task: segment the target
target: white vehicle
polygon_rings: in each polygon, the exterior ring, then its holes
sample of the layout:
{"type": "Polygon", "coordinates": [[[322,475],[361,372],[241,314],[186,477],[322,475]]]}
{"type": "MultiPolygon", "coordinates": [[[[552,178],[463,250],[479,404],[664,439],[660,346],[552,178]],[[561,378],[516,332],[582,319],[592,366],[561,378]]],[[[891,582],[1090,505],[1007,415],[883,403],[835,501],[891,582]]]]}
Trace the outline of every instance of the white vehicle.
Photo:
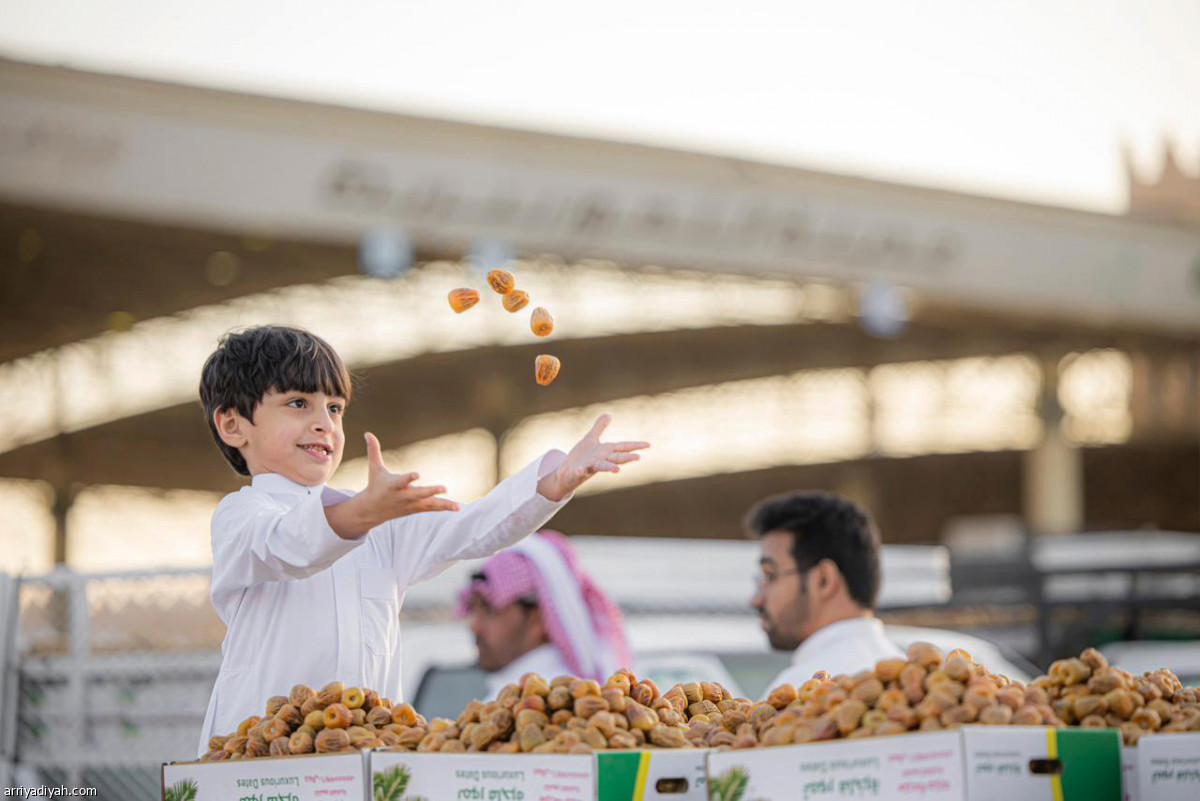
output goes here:
{"type": "Polygon", "coordinates": [[[1099,648],[1111,665],[1128,671],[1136,675],[1162,668],[1171,669],[1187,687],[1200,684],[1200,641],[1188,641],[1130,641],[1109,644],[1099,648]]]}

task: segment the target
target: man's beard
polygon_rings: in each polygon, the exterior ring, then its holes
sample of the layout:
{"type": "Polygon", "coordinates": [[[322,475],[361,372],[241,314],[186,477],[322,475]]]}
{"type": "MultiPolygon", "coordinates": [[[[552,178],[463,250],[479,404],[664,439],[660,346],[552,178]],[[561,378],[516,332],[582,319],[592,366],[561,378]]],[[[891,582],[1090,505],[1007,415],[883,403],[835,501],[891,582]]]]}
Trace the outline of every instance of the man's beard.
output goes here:
{"type": "MultiPolygon", "coordinates": [[[[764,609],[759,616],[765,633],[772,648],[781,651],[793,651],[800,646],[804,638],[797,633],[784,632],[776,623],[774,619],[764,609]]],[[[800,593],[798,600],[802,607],[797,616],[794,628],[796,632],[800,631],[809,617],[808,598],[807,593],[800,593]]]]}
{"type": "Polygon", "coordinates": [[[477,639],[476,646],[478,657],[477,665],[485,672],[492,673],[500,668],[495,664],[496,660],[495,655],[481,640],[477,639]]]}
{"type": "Polygon", "coordinates": [[[769,618],[763,615],[762,620],[764,624],[764,630],[768,638],[769,643],[772,648],[779,651],[793,651],[799,646],[802,641],[793,635],[787,634],[779,630],[769,618]]]}

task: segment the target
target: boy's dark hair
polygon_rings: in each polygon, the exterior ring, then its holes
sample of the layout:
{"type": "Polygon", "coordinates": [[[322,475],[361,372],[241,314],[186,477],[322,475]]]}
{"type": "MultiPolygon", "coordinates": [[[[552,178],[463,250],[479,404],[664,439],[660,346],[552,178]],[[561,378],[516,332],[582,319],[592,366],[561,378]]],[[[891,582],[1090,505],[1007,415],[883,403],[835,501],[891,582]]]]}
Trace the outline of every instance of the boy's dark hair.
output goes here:
{"type": "Polygon", "coordinates": [[[880,534],[869,514],[851,501],[829,493],[817,491],[801,491],[771,497],[757,504],[746,516],[745,526],[749,534],[759,538],[772,531],[787,531],[793,534],[792,554],[798,570],[807,570],[825,558],[833,561],[841,573],[851,598],[864,609],[874,609],[880,586],[880,534]]]}
{"type": "Polygon", "coordinates": [[[249,469],[239,449],[229,446],[220,439],[213,413],[233,408],[252,423],[254,410],[269,391],[319,392],[344,398],[349,404],[352,390],[351,375],[333,348],[321,338],[302,329],[282,326],[262,326],[224,334],[203,366],[200,384],[200,399],[210,430],[219,449],[237,473],[249,477],[249,469]]]}

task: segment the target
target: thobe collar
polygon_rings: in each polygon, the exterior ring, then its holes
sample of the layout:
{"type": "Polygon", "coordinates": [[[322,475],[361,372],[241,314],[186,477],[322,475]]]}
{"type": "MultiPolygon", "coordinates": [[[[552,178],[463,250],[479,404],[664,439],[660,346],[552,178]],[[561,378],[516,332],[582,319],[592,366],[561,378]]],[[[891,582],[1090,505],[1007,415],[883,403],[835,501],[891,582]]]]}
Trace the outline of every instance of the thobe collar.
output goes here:
{"type": "Polygon", "coordinates": [[[810,659],[811,655],[824,649],[836,648],[838,640],[863,636],[875,636],[881,639],[885,637],[882,621],[873,616],[844,619],[824,626],[805,639],[794,652],[792,663],[797,664],[810,659]]]}
{"type": "Polygon", "coordinates": [[[305,495],[322,493],[326,485],[309,486],[300,484],[291,480],[280,474],[274,473],[260,473],[252,477],[251,486],[255,489],[274,494],[305,495]]]}
{"type": "Polygon", "coordinates": [[[322,505],[326,507],[340,503],[353,496],[353,493],[331,488],[324,484],[313,486],[303,485],[289,479],[280,474],[272,473],[261,473],[252,477],[251,488],[274,495],[286,495],[301,498],[315,494],[320,495],[322,505]]]}
{"type": "Polygon", "coordinates": [[[548,681],[555,677],[569,672],[559,651],[552,643],[544,643],[518,657],[508,665],[496,671],[484,675],[490,698],[494,698],[503,687],[510,683],[519,683],[521,677],[527,672],[536,672],[548,681]],[[556,675],[545,675],[552,670],[556,675]]]}

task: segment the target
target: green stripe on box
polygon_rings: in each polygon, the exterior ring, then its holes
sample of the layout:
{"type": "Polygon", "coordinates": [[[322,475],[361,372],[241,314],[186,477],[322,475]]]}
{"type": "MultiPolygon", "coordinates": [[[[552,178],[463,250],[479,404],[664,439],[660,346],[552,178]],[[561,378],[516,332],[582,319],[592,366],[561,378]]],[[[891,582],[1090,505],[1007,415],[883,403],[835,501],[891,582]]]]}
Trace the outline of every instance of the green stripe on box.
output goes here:
{"type": "Polygon", "coordinates": [[[597,753],[598,796],[597,801],[630,801],[635,798],[642,754],[637,751],[625,752],[597,753]]]}
{"type": "Polygon", "coordinates": [[[1058,757],[1064,767],[1061,777],[1064,801],[1123,801],[1121,773],[1121,743],[1119,731],[1112,729],[1091,729],[1065,728],[1056,730],[1058,757]]]}

